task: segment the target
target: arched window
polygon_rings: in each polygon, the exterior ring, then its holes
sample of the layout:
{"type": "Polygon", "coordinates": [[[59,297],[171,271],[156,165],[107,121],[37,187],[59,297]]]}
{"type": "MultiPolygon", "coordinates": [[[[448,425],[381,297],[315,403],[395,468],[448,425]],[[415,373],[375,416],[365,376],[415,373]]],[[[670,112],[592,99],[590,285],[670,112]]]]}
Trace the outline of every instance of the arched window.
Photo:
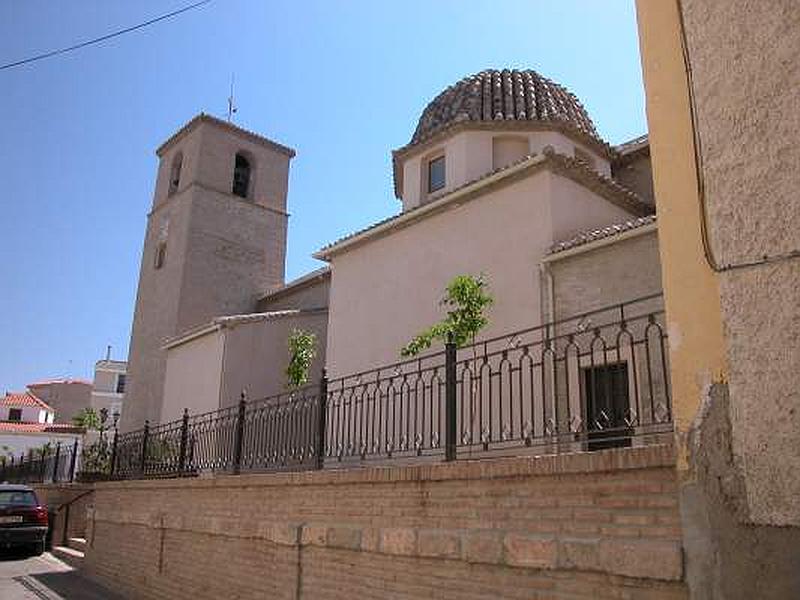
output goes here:
{"type": "Polygon", "coordinates": [[[247,198],[248,196],[251,171],[250,161],[241,154],[237,153],[235,157],[235,164],[232,189],[232,193],[243,198],[247,198]]]}
{"type": "Polygon", "coordinates": [[[168,195],[173,195],[179,188],[182,163],[182,154],[180,151],[174,158],[172,164],[170,174],[168,195]]]}

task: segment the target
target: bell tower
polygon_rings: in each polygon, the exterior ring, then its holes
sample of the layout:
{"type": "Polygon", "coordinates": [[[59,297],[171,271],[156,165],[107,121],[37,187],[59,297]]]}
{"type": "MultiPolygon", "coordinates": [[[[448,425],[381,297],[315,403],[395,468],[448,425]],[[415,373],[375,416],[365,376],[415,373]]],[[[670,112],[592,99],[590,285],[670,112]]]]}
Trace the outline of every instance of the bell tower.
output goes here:
{"type": "Polygon", "coordinates": [[[219,119],[200,113],[158,148],[159,165],[152,207],[148,216],[130,345],[127,387],[120,427],[125,431],[141,428],[147,418],[152,423],[159,421],[163,393],[166,353],[162,346],[166,339],[219,316],[254,312],[257,299],[266,289],[284,283],[287,221],[286,203],[290,160],[295,154],[293,150],[219,119]]]}

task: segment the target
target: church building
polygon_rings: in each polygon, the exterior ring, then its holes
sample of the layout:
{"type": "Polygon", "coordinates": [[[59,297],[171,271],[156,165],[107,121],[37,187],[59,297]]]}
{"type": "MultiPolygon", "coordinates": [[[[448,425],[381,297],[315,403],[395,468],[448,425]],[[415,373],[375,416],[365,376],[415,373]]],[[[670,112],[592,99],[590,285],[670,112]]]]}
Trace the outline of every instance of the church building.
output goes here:
{"type": "Polygon", "coordinates": [[[283,280],[286,249],[288,173],[294,150],[216,118],[201,113],[158,148],[160,163],[144,246],[130,350],[123,430],[180,418],[186,407],[192,415],[236,404],[243,390],[254,399],[286,390],[287,337],[295,327],[315,332],[319,343],[311,377],[317,378],[325,364],[330,377],[340,377],[399,361],[399,351],[416,333],[443,317],[439,301],[447,283],[457,274],[485,275],[494,300],[483,336],[492,337],[644,297],[649,310],[660,304],[661,280],[649,148],[646,136],[614,148],[602,139],[580,101],[563,87],[531,70],[485,70],[449,86],[426,107],[408,144],[393,152],[394,190],[402,206],[398,214],[323,247],[314,256],[328,265],[288,283],[283,280]]]}

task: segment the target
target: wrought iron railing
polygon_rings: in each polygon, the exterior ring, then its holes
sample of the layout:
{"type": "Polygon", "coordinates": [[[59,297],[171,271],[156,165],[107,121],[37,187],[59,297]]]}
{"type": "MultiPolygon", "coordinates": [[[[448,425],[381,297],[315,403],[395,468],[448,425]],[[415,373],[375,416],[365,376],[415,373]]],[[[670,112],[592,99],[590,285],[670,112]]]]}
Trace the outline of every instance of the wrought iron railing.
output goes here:
{"type": "Polygon", "coordinates": [[[352,467],[372,462],[450,460],[512,454],[575,452],[659,442],[671,436],[672,418],[662,296],[653,295],[457,348],[449,342],[442,351],[348,376],[329,379],[323,374],[320,384],[258,400],[240,399],[236,405],[196,416],[185,413],[181,420],[114,435],[105,476],[118,479],[193,476],[206,472],[230,473],[352,467]]]}

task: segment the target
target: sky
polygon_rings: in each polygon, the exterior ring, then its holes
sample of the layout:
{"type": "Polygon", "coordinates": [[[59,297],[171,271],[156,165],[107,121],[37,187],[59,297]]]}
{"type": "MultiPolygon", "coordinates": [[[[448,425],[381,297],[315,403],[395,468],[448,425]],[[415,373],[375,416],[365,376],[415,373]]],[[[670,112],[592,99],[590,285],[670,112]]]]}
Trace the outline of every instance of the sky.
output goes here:
{"type": "MultiPolygon", "coordinates": [[[[485,68],[532,68],[578,95],[605,139],[615,145],[647,132],[633,0],[407,0],[403,2],[326,0],[213,0],[210,4],[121,37],[70,53],[0,72],[0,207],[3,216],[0,249],[0,391],[19,390],[32,381],[58,377],[91,378],[94,364],[112,345],[112,358],[126,359],[145,228],[157,168],[156,147],[200,111],[225,117],[231,77],[235,73],[236,123],[297,150],[290,173],[287,280],[322,265],[309,255],[327,243],[399,211],[392,189],[391,150],[407,144],[425,105],[448,86],[485,68]]],[[[0,2],[0,64],[110,33],[193,3],[189,0],[72,0],[68,2],[30,0],[0,2]]]]}

